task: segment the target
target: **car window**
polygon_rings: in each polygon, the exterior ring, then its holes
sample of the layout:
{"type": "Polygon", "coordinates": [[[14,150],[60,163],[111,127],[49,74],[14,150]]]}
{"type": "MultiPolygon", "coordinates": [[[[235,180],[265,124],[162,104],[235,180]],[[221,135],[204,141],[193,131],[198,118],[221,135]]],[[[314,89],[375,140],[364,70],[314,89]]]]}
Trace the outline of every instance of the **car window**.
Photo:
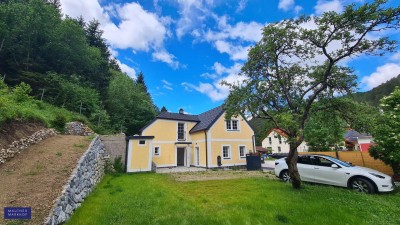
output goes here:
{"type": "Polygon", "coordinates": [[[331,167],[333,163],[329,160],[325,158],[317,156],[315,156],[315,165],[327,167],[331,167]]]}
{"type": "Polygon", "coordinates": [[[311,163],[310,156],[299,156],[298,159],[298,163],[303,164],[305,164],[310,165],[311,163]]]}

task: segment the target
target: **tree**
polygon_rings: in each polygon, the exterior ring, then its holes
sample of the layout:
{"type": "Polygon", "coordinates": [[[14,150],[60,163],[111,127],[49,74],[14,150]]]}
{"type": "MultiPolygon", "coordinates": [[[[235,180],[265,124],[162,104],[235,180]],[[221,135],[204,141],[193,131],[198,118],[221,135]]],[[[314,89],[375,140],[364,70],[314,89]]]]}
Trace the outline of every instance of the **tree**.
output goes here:
{"type": "Polygon", "coordinates": [[[308,123],[306,124],[304,134],[306,143],[309,147],[309,151],[330,151],[334,150],[336,146],[343,145],[344,140],[345,126],[344,122],[336,111],[332,111],[328,113],[318,111],[317,113],[311,116],[308,123]]]}
{"type": "MultiPolygon", "coordinates": [[[[351,69],[338,63],[348,58],[366,54],[373,55],[382,55],[388,51],[393,51],[396,46],[396,42],[386,37],[375,39],[368,39],[370,34],[387,30],[399,28],[400,8],[385,8],[385,0],[376,0],[375,2],[365,4],[358,8],[354,5],[347,6],[342,13],[328,12],[319,17],[308,17],[304,16],[295,20],[285,20],[278,23],[270,24],[263,28],[263,38],[249,51],[248,58],[241,71],[243,82],[229,84],[231,91],[226,101],[227,117],[241,113],[251,114],[252,117],[259,117],[272,120],[276,128],[280,128],[287,134],[290,150],[286,161],[288,166],[293,188],[301,188],[301,180],[297,168],[297,148],[304,139],[304,130],[310,116],[311,110],[315,102],[324,100],[328,102],[337,95],[351,93],[356,85],[356,78],[351,69]]],[[[324,107],[313,107],[314,111],[324,111],[324,107]]]]}
{"type": "Polygon", "coordinates": [[[110,114],[111,121],[116,130],[125,131],[129,134],[136,134],[139,130],[141,128],[154,118],[156,114],[153,103],[150,96],[143,91],[142,87],[135,82],[130,77],[123,73],[117,71],[113,71],[113,77],[108,88],[107,105],[107,110],[110,114]]]}
{"type": "Polygon", "coordinates": [[[394,92],[389,95],[381,100],[381,109],[383,110],[382,114],[378,118],[378,124],[373,132],[374,141],[377,145],[370,147],[370,155],[376,159],[380,159],[384,162],[392,167],[394,174],[400,174],[400,87],[397,87],[394,92]]]}
{"type": "Polygon", "coordinates": [[[163,106],[160,111],[163,112],[168,112],[168,111],[165,106],[163,106]]]}

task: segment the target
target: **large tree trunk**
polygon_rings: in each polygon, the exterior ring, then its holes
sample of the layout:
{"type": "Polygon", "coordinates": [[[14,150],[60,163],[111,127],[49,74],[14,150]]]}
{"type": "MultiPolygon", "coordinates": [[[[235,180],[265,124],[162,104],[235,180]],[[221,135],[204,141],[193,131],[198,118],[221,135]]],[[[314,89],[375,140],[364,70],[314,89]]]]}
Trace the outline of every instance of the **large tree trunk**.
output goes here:
{"type": "Polygon", "coordinates": [[[290,149],[286,162],[288,166],[289,173],[291,180],[293,188],[295,188],[297,189],[301,187],[301,180],[300,175],[298,171],[297,165],[298,157],[297,147],[300,145],[296,143],[290,143],[290,149]]]}

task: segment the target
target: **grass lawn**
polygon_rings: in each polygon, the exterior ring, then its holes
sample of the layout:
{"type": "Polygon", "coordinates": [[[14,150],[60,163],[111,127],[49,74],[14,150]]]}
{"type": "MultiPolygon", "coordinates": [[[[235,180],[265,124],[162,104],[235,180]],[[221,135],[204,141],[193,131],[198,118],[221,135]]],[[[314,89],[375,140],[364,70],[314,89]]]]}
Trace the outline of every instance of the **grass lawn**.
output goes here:
{"type": "Polygon", "coordinates": [[[358,193],[342,188],[318,185],[304,184],[302,190],[293,190],[290,184],[261,177],[240,179],[181,182],[177,182],[170,176],[166,174],[143,173],[139,174],[107,175],[66,224],[120,225],[143,224],[247,224],[303,224],[307,225],[314,224],[322,225],[327,224],[333,225],[384,224],[400,225],[400,191],[387,194],[369,195],[358,193]]]}

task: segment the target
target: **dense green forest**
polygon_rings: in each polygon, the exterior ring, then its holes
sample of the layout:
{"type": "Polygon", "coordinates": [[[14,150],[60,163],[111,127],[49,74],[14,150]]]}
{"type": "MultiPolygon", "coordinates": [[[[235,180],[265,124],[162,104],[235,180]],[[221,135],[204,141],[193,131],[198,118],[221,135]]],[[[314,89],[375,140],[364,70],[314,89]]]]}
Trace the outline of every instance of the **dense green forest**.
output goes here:
{"type": "Polygon", "coordinates": [[[34,98],[69,111],[78,113],[88,118],[96,131],[102,133],[121,131],[131,134],[135,133],[156,115],[158,109],[154,104],[145,84],[144,75],[140,73],[136,81],[121,71],[116,60],[111,54],[98,21],[85,21],[81,18],[63,18],[60,12],[60,0],[0,0],[0,77],[6,85],[12,88],[22,83],[29,85],[29,93],[34,98]]]}
{"type": "Polygon", "coordinates": [[[357,101],[361,102],[365,102],[373,106],[378,106],[380,102],[381,99],[385,96],[387,96],[395,90],[396,86],[400,86],[400,75],[397,75],[399,76],[393,78],[386,82],[376,87],[369,91],[365,92],[358,92],[354,94],[353,93],[353,98],[357,101]]]}

